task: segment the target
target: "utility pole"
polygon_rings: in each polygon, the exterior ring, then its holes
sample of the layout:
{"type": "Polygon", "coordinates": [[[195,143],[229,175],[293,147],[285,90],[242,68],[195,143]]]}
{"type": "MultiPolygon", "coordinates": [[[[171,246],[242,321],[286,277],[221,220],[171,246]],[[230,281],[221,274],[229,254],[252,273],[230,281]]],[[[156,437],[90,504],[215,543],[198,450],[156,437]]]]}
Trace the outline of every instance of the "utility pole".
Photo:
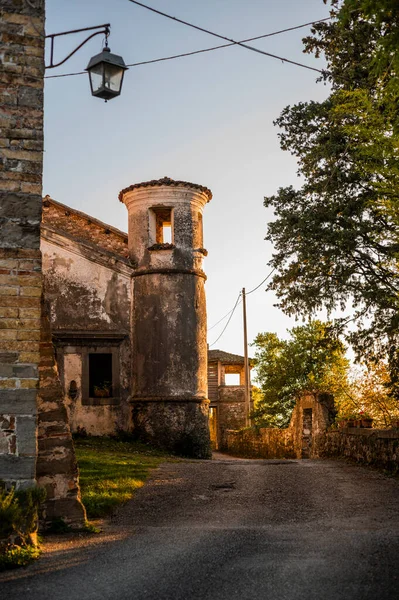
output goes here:
{"type": "Polygon", "coordinates": [[[244,356],[245,394],[245,417],[246,425],[248,428],[251,424],[249,415],[250,411],[250,393],[249,370],[248,352],[247,333],[247,327],[246,304],[246,295],[245,288],[242,288],[243,310],[243,320],[244,342],[244,356]]]}

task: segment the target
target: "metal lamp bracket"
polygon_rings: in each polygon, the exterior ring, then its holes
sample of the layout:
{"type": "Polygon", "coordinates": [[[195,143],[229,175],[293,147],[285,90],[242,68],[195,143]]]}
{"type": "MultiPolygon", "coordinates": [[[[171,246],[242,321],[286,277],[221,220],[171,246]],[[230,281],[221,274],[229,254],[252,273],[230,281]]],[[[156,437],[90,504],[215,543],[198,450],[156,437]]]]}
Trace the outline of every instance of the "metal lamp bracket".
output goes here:
{"type": "Polygon", "coordinates": [[[106,44],[107,46],[107,40],[110,33],[110,23],[97,26],[90,27],[63,32],[52,34],[46,35],[45,37],[51,39],[50,52],[50,63],[44,67],[47,69],[54,68],[59,66],[63,64],[70,58],[82,47],[91,39],[95,36],[101,34],[105,35],[106,44]],[[100,31],[96,31],[90,35],[61,61],[57,63],[54,63],[54,52],[55,38],[60,36],[95,30],[96,29],[100,29],[100,31]]]}

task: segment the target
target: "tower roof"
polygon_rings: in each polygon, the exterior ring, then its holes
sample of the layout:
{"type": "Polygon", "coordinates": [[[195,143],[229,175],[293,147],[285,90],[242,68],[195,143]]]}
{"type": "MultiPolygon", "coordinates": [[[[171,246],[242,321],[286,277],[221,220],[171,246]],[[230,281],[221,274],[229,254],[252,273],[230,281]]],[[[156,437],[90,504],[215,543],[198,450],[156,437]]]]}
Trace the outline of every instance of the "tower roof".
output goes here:
{"type": "Polygon", "coordinates": [[[212,193],[207,187],[197,184],[179,180],[174,180],[168,177],[165,177],[158,180],[154,180],[133,184],[121,190],[118,197],[122,203],[123,194],[129,191],[143,187],[170,186],[182,186],[197,189],[205,193],[208,198],[209,202],[212,198],[212,193]]]}

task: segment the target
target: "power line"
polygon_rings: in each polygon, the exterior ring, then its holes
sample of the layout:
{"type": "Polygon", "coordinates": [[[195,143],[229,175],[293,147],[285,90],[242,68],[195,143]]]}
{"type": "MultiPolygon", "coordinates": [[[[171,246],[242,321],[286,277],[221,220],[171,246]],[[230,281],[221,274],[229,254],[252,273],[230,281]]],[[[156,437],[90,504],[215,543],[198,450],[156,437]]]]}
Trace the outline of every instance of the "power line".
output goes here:
{"type": "Polygon", "coordinates": [[[261,283],[251,290],[252,291],[246,292],[246,296],[254,292],[258,289],[266,282],[276,269],[277,268],[273,268],[272,270],[261,283]]]}
{"type": "Polygon", "coordinates": [[[257,48],[216,33],[178,18],[158,10],[135,0],[127,0],[130,2],[162,16],[180,23],[197,30],[227,41],[235,45],[238,45],[247,49],[267,56],[273,58],[304,68],[318,72],[323,74],[323,71],[319,69],[276,55],[264,51],[257,48]]]}
{"type": "Polygon", "coordinates": [[[233,309],[232,310],[229,318],[224,328],[219,336],[210,346],[211,347],[217,343],[224,333],[227,328],[236,309],[239,303],[239,302],[241,295],[241,291],[238,296],[235,304],[233,309]]]}
{"type": "MultiPolygon", "coordinates": [[[[135,63],[127,64],[128,67],[135,67],[150,64],[167,61],[213,51],[229,47],[246,42],[253,41],[282,34],[291,31],[299,29],[325,21],[331,20],[331,16],[327,18],[313,21],[299,25],[254,37],[241,40],[238,42],[229,42],[229,43],[180,54],[168,56],[135,63]]],[[[46,76],[44,78],[57,78],[71,76],[81,75],[86,73],[86,71],[70,73],[65,74],[46,76]]]]}
{"type": "MultiPolygon", "coordinates": [[[[212,326],[206,331],[209,331],[216,327],[220,323],[227,317],[230,315],[230,317],[224,328],[219,336],[210,346],[210,347],[217,343],[217,342],[222,336],[227,328],[236,309],[239,304],[242,293],[240,292],[234,306],[231,310],[212,326]]],[[[265,278],[254,288],[250,291],[245,294],[247,296],[254,292],[258,289],[266,282],[276,269],[277,268],[273,268],[265,278]]]]}
{"type": "Polygon", "coordinates": [[[209,328],[207,330],[208,332],[212,330],[213,329],[226,318],[235,310],[235,305],[232,309],[217,322],[209,328]]]}

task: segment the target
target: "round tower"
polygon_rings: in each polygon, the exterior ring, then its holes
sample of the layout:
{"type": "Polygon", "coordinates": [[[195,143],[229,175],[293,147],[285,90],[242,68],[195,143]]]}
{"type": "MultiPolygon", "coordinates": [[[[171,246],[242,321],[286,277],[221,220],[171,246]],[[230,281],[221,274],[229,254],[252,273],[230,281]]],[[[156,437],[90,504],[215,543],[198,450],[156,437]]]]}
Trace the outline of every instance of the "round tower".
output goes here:
{"type": "Polygon", "coordinates": [[[132,394],[134,432],[142,439],[187,456],[207,458],[211,455],[208,422],[206,304],[204,285],[206,277],[202,269],[203,256],[207,254],[203,247],[202,218],[203,208],[212,197],[210,190],[200,185],[165,178],[133,185],[120,191],[119,198],[127,207],[129,223],[128,229],[130,257],[136,267],[133,275],[132,338],[133,381],[132,394]]]}

